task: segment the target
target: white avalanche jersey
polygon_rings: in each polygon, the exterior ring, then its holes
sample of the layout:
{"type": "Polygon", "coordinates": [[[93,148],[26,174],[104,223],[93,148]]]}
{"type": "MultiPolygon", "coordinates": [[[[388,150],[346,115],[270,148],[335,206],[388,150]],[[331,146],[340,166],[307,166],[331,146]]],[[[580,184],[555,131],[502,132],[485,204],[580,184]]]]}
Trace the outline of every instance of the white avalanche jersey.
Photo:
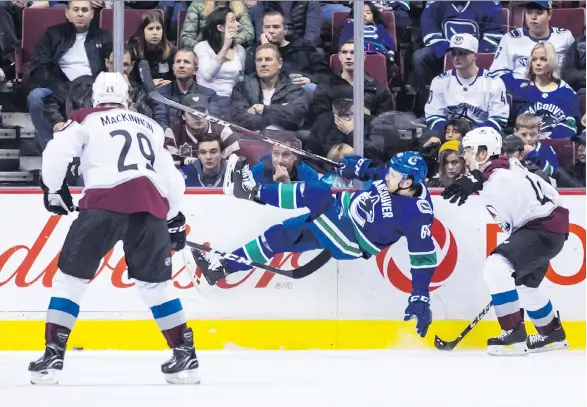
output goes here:
{"type": "Polygon", "coordinates": [[[453,70],[445,72],[434,78],[430,86],[429,98],[425,108],[426,121],[429,128],[443,131],[448,120],[466,117],[479,125],[492,127],[499,131],[503,131],[507,123],[509,115],[509,106],[507,101],[505,85],[501,79],[490,76],[488,72],[480,68],[476,78],[470,85],[464,85],[457,76],[455,68],[453,70]]]}
{"type": "Polygon", "coordinates": [[[42,170],[43,181],[52,193],[59,190],[63,183],[69,163],[76,157],[80,157],[80,171],[83,175],[85,187],[84,196],[80,202],[80,209],[105,209],[123,213],[150,212],[156,217],[171,218],[178,214],[181,199],[185,190],[185,180],[176,168],[171,155],[164,147],[164,131],[153,119],[126,109],[97,108],[79,110],[72,113],[72,118],[61,131],[56,132],[43,153],[42,170]]]}
{"type": "Polygon", "coordinates": [[[503,36],[496,53],[495,58],[490,70],[499,75],[510,73],[517,79],[525,78],[531,52],[535,45],[542,42],[547,41],[553,45],[557,53],[559,62],[562,66],[566,51],[574,41],[571,31],[560,28],[552,28],[548,38],[539,40],[531,37],[527,29],[518,28],[503,36]]]}
{"type": "MultiPolygon", "coordinates": [[[[479,194],[483,201],[487,210],[505,233],[509,235],[530,222],[539,219],[549,218],[554,211],[562,209],[562,202],[559,194],[553,187],[538,176],[526,170],[516,158],[509,158],[509,169],[503,168],[497,168],[492,171],[479,194]]],[[[568,210],[567,212],[566,228],[568,232],[568,210]]],[[[551,228],[545,227],[546,230],[556,231],[551,228]]],[[[564,225],[557,225],[565,229],[564,225]]]]}

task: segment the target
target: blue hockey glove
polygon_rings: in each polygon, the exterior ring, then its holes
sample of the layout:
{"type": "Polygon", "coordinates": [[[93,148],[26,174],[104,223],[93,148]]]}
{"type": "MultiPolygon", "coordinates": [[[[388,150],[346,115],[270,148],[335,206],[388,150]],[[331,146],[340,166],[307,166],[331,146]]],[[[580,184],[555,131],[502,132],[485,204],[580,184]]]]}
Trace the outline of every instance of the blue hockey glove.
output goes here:
{"type": "Polygon", "coordinates": [[[375,164],[370,160],[357,155],[353,155],[344,157],[340,162],[342,165],[342,167],[336,168],[336,174],[347,179],[358,179],[364,181],[370,180],[370,175],[375,167],[375,164]]]}
{"type": "Polygon", "coordinates": [[[404,321],[408,321],[414,318],[417,318],[416,331],[420,337],[425,337],[429,327],[432,322],[432,313],[430,309],[430,298],[428,292],[414,292],[409,298],[409,303],[405,311],[404,321]]]}
{"type": "Polygon", "coordinates": [[[465,203],[469,195],[481,191],[483,188],[483,178],[482,173],[478,170],[473,170],[462,175],[454,181],[454,182],[444,189],[441,194],[444,199],[450,199],[450,203],[456,203],[460,206],[465,203]]]}

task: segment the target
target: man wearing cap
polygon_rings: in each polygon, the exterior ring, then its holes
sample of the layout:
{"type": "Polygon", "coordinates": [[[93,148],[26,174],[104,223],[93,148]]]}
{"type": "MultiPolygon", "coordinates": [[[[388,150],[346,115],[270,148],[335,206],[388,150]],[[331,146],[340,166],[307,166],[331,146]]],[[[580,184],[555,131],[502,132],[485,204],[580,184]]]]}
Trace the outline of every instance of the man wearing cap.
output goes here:
{"type": "Polygon", "coordinates": [[[429,129],[443,133],[448,120],[460,118],[465,118],[471,121],[475,126],[482,127],[489,126],[501,132],[507,123],[509,111],[504,83],[498,78],[490,77],[484,69],[477,67],[476,61],[479,44],[477,38],[470,34],[457,34],[452,36],[449,51],[452,55],[455,68],[440,75],[432,81],[428,98],[425,108],[426,120],[429,129]]]}
{"type": "Polygon", "coordinates": [[[524,15],[525,21],[525,27],[515,29],[504,35],[500,43],[493,63],[490,70],[500,76],[511,72],[515,78],[524,78],[527,70],[530,55],[533,48],[537,43],[547,41],[553,45],[558,55],[559,63],[563,62],[566,51],[574,41],[571,31],[561,28],[550,27],[550,21],[552,14],[552,1],[537,1],[535,2],[526,2],[522,5],[525,9],[524,15]]]}
{"type": "MultiPolygon", "coordinates": [[[[198,144],[206,134],[219,137],[222,142],[222,148],[227,156],[239,148],[237,135],[233,133],[230,128],[216,123],[213,123],[206,119],[184,112],[181,116],[180,121],[175,124],[172,128],[168,128],[165,133],[165,147],[172,155],[177,166],[180,167],[195,161],[198,150],[198,144]]],[[[188,94],[183,97],[180,102],[183,105],[199,111],[208,115],[209,102],[205,96],[192,94],[188,94]]]]}

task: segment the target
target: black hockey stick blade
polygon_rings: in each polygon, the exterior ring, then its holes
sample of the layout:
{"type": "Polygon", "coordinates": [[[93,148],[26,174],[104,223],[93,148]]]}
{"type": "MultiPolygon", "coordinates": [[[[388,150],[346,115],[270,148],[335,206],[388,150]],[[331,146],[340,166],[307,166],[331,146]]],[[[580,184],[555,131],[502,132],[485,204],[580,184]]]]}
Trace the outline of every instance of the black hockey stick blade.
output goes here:
{"type": "Polygon", "coordinates": [[[191,248],[198,249],[203,251],[210,252],[223,258],[248,265],[252,267],[256,267],[262,269],[294,279],[299,279],[304,278],[314,273],[328,262],[332,257],[330,250],[326,249],[321,251],[317,256],[301,267],[291,270],[283,270],[264,264],[256,262],[240,257],[233,255],[235,254],[220,251],[207,246],[188,241],[185,243],[191,248]]]}
{"type": "Polygon", "coordinates": [[[150,70],[150,66],[147,61],[143,60],[139,62],[139,68],[140,76],[150,98],[158,102],[173,108],[193,115],[221,125],[231,127],[232,129],[257,139],[290,151],[298,155],[317,161],[324,162],[335,167],[341,167],[340,163],[333,161],[321,156],[290,146],[279,141],[266,136],[258,132],[250,130],[208,114],[188,107],[162,96],[154,85],[150,70]]]}
{"type": "Polygon", "coordinates": [[[481,312],[465,329],[454,341],[448,342],[439,338],[436,334],[434,342],[435,347],[439,350],[452,351],[462,340],[477,324],[490,310],[492,306],[492,302],[490,302],[481,312]]]}

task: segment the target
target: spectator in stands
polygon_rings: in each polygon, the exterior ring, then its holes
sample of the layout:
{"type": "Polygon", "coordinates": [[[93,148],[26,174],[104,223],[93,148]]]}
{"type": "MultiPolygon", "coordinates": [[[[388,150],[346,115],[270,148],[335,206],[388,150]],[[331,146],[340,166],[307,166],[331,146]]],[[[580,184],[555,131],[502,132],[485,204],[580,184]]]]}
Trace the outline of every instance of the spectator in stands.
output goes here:
{"type": "Polygon", "coordinates": [[[10,2],[0,2],[0,86],[4,83],[15,79],[15,70],[14,51],[18,42],[18,38],[14,21],[15,6],[10,2]]]}
{"type": "Polygon", "coordinates": [[[526,149],[524,142],[521,138],[514,134],[505,137],[503,141],[502,150],[502,154],[504,154],[511,158],[517,158],[524,167],[529,171],[539,176],[548,183],[557,186],[553,183],[553,179],[534,162],[535,161],[525,159],[526,149]]]}
{"type": "Polygon", "coordinates": [[[462,141],[464,135],[472,129],[469,121],[465,119],[454,119],[448,121],[445,131],[445,141],[449,141],[453,140],[462,141]]]}
{"type": "MultiPolygon", "coordinates": [[[[176,49],[166,38],[165,29],[162,14],[156,11],[147,11],[142,17],[141,24],[137,27],[137,31],[129,40],[129,44],[134,61],[148,60],[153,80],[156,86],[163,86],[169,84],[174,77],[171,67],[175,57],[176,49]]],[[[135,64],[133,75],[135,82],[141,82],[138,68],[138,64],[135,64]]]]}
{"type": "MultiPolygon", "coordinates": [[[[210,113],[215,116],[219,115],[215,105],[216,91],[199,85],[196,79],[196,74],[198,70],[198,58],[192,50],[185,48],[177,50],[173,64],[173,72],[175,79],[169,84],[162,86],[159,90],[161,94],[168,99],[179,102],[182,97],[188,94],[198,96],[206,99],[210,107],[210,113]]],[[[181,119],[181,112],[162,103],[158,103],[155,108],[154,117],[155,121],[164,129],[175,126],[181,119]]]]}
{"type": "MultiPolygon", "coordinates": [[[[535,45],[546,40],[553,45],[559,62],[563,61],[566,51],[574,41],[572,34],[567,29],[550,27],[550,21],[552,14],[551,1],[538,1],[536,2],[525,2],[525,21],[527,28],[518,28],[511,31],[502,38],[493,63],[490,70],[499,75],[512,74],[513,78],[518,79],[525,77],[529,61],[529,57],[535,45]]],[[[507,89],[511,85],[504,79],[507,89]]]]}
{"type": "Polygon", "coordinates": [[[202,35],[202,41],[197,44],[194,49],[198,59],[199,67],[197,74],[197,80],[199,84],[213,90],[217,93],[216,103],[219,117],[225,120],[229,119],[230,99],[235,84],[242,80],[246,56],[245,49],[236,42],[239,24],[233,12],[227,7],[218,7],[208,15],[202,35]]]}
{"type": "Polygon", "coordinates": [[[44,115],[51,123],[51,128],[56,131],[64,126],[72,111],[79,109],[92,107],[92,87],[95,79],[90,75],[83,75],[71,81],[65,103],[65,109],[64,112],[59,102],[52,93],[43,99],[44,115]]]}
{"type": "Polygon", "coordinates": [[[83,75],[90,75],[95,78],[99,73],[105,70],[105,60],[112,50],[112,36],[107,32],[90,24],[94,12],[89,1],[71,1],[65,11],[68,22],[48,28],[40,39],[33,54],[30,78],[33,90],[28,96],[28,104],[32,122],[36,131],[36,139],[42,150],[52,137],[52,125],[43,113],[44,108],[43,99],[52,93],[63,109],[69,90],[70,82],[83,75]]]}
{"type": "MultiPolygon", "coordinates": [[[[317,172],[305,163],[298,160],[297,154],[278,146],[273,146],[272,152],[260,158],[258,163],[254,165],[251,169],[254,178],[257,182],[265,184],[276,183],[283,183],[302,182],[317,181],[319,178],[317,172]]],[[[301,141],[296,138],[295,133],[285,131],[281,133],[280,141],[292,147],[301,149],[301,141]]]]}
{"type": "Polygon", "coordinates": [[[423,143],[419,150],[424,157],[433,157],[435,166],[438,164],[435,158],[439,156],[441,146],[446,142],[455,140],[461,142],[465,134],[472,129],[472,122],[464,117],[459,119],[453,119],[448,121],[443,136],[441,136],[435,132],[426,131],[420,138],[420,143],[423,143]]]}
{"type": "MultiPolygon", "coordinates": [[[[333,100],[330,115],[322,114],[320,119],[315,122],[306,141],[306,149],[318,155],[325,156],[330,150],[335,145],[343,143],[353,146],[354,134],[354,129],[353,112],[354,108],[352,88],[344,87],[333,88],[332,95],[333,100]]],[[[382,161],[384,147],[381,142],[372,140],[370,136],[371,123],[374,118],[372,116],[364,114],[364,156],[373,160],[382,161]]]]}
{"type": "Polygon", "coordinates": [[[271,125],[287,130],[295,131],[301,128],[308,111],[308,97],[302,88],[290,82],[281,72],[283,63],[278,49],[274,44],[268,43],[258,46],[255,55],[256,73],[245,76],[244,80],[235,86],[230,99],[231,118],[236,124],[251,130],[262,130],[271,125]]]}
{"type": "Polygon", "coordinates": [[[193,1],[188,9],[180,37],[180,43],[182,47],[193,49],[199,42],[203,40],[203,32],[207,18],[212,12],[216,8],[220,6],[228,6],[234,15],[239,24],[238,27],[238,33],[235,40],[235,43],[245,47],[254,41],[254,29],[249,14],[248,9],[243,1],[217,1],[207,0],[204,2],[193,1]]]}
{"type": "Polygon", "coordinates": [[[348,13],[352,9],[348,6],[351,4],[349,1],[320,1],[321,12],[322,18],[322,26],[331,26],[334,14],[334,13],[339,12],[344,12],[348,13]]]}
{"type": "Polygon", "coordinates": [[[509,106],[507,102],[505,86],[501,79],[490,77],[484,69],[477,67],[476,62],[479,43],[477,39],[470,34],[460,34],[452,36],[449,50],[452,55],[455,68],[435,78],[431,83],[428,101],[425,106],[426,122],[430,131],[443,132],[449,119],[466,118],[480,127],[488,126],[500,131],[504,131],[509,115],[509,106]]]}
{"type": "MultiPolygon", "coordinates": [[[[172,155],[176,164],[180,167],[187,164],[185,160],[189,161],[193,157],[193,153],[197,151],[198,144],[206,136],[210,136],[219,137],[221,142],[222,150],[227,156],[239,148],[237,135],[233,133],[230,127],[224,126],[185,112],[181,116],[181,120],[165,131],[165,147],[172,155]]],[[[208,113],[209,104],[206,98],[196,94],[187,94],[180,101],[181,104],[204,113],[208,113]]]]}
{"type": "MultiPolygon", "coordinates": [[[[389,33],[385,22],[378,8],[373,3],[367,2],[364,5],[364,47],[365,53],[379,53],[385,55],[388,61],[388,72],[390,67],[395,65],[395,51],[396,45],[389,33]]],[[[338,49],[345,42],[350,39],[354,38],[354,12],[352,9],[345,24],[343,25],[339,40],[338,49]]],[[[388,73],[388,77],[392,76],[388,73]]]]}
{"type": "Polygon", "coordinates": [[[575,136],[573,140],[576,144],[576,161],[572,170],[571,174],[584,188],[586,185],[586,133],[584,129],[581,134],[577,136],[575,136]]]}
{"type": "Polygon", "coordinates": [[[586,82],[586,37],[584,33],[582,36],[576,38],[574,43],[567,50],[561,73],[562,79],[566,82],[579,94],[585,94],[586,82]]]}
{"type": "Polygon", "coordinates": [[[377,7],[380,12],[388,11],[392,11],[394,15],[395,24],[398,38],[402,38],[406,33],[408,29],[412,24],[412,20],[409,14],[410,12],[410,0],[400,0],[398,1],[374,1],[373,4],[377,7]]]}
{"type": "Polygon", "coordinates": [[[523,160],[526,165],[532,163],[545,172],[549,176],[554,176],[559,166],[557,154],[552,147],[548,145],[544,145],[539,141],[540,137],[540,122],[539,118],[531,114],[526,113],[521,115],[516,119],[515,128],[515,135],[519,137],[524,143],[524,150],[520,160],[523,160]]]}
{"type": "Polygon", "coordinates": [[[205,134],[197,145],[197,152],[198,158],[189,160],[185,160],[186,164],[181,168],[187,187],[222,187],[226,168],[226,161],[223,157],[222,142],[219,136],[211,134],[205,134]]]}
{"type": "MultiPolygon", "coordinates": [[[[350,180],[337,175],[333,168],[329,168],[329,170],[321,179],[321,181],[326,183],[333,188],[352,188],[354,184],[353,180],[350,180]]],[[[332,146],[326,157],[330,160],[336,162],[340,162],[345,156],[354,155],[355,153],[353,149],[350,145],[343,143],[332,146]]]]}
{"type": "Polygon", "coordinates": [[[315,46],[321,46],[321,26],[322,12],[319,2],[315,1],[259,1],[256,6],[250,7],[249,11],[256,33],[262,33],[263,17],[268,11],[277,11],[285,16],[286,25],[288,34],[286,38],[290,41],[297,38],[302,38],[308,41],[315,46]]]}
{"type": "MultiPolygon", "coordinates": [[[[317,83],[328,80],[332,74],[329,66],[324,56],[319,53],[313,45],[303,38],[294,39],[291,41],[286,40],[287,29],[284,16],[279,11],[269,11],[263,18],[263,30],[259,37],[259,45],[270,43],[278,47],[283,63],[281,73],[290,77],[291,82],[295,85],[302,86],[307,90],[310,97],[315,89],[317,83]]],[[[245,69],[245,74],[250,74],[256,72],[256,61],[255,56],[256,48],[250,47],[247,51],[247,55],[245,69]]]]}
{"type": "Polygon", "coordinates": [[[459,157],[458,152],[460,141],[452,140],[444,143],[440,148],[438,157],[439,167],[439,173],[427,183],[428,187],[444,188],[453,183],[456,178],[466,172],[466,166],[463,158],[459,157]]]}
{"type": "MultiPolygon", "coordinates": [[[[331,115],[332,107],[332,100],[331,93],[334,88],[341,86],[352,90],[354,80],[353,76],[355,63],[354,48],[354,39],[351,39],[342,44],[339,52],[338,57],[342,65],[342,72],[337,75],[332,75],[328,82],[319,83],[317,87],[310,105],[310,110],[312,117],[312,122],[323,114],[331,115]]],[[[369,75],[365,74],[364,85],[364,105],[365,113],[371,115],[375,116],[385,112],[393,110],[393,103],[392,96],[388,88],[378,83],[369,75]]]]}
{"type": "Polygon", "coordinates": [[[429,1],[426,5],[421,16],[422,35],[425,47],[414,52],[412,60],[412,73],[409,77],[409,86],[417,91],[416,113],[419,115],[427,98],[427,92],[426,87],[431,83],[432,79],[442,71],[442,63],[448,50],[453,35],[468,33],[477,38],[480,44],[479,49],[482,53],[494,52],[503,34],[502,21],[502,7],[498,2],[484,1],[429,1]]]}
{"type": "Polygon", "coordinates": [[[570,138],[577,133],[576,118],[580,117],[577,95],[565,82],[560,79],[560,68],[554,46],[549,42],[544,42],[536,45],[532,50],[525,80],[510,80],[513,100],[512,105],[512,112],[515,118],[523,113],[529,113],[538,117],[540,121],[540,132],[542,137],[557,139],[570,138]]]}

